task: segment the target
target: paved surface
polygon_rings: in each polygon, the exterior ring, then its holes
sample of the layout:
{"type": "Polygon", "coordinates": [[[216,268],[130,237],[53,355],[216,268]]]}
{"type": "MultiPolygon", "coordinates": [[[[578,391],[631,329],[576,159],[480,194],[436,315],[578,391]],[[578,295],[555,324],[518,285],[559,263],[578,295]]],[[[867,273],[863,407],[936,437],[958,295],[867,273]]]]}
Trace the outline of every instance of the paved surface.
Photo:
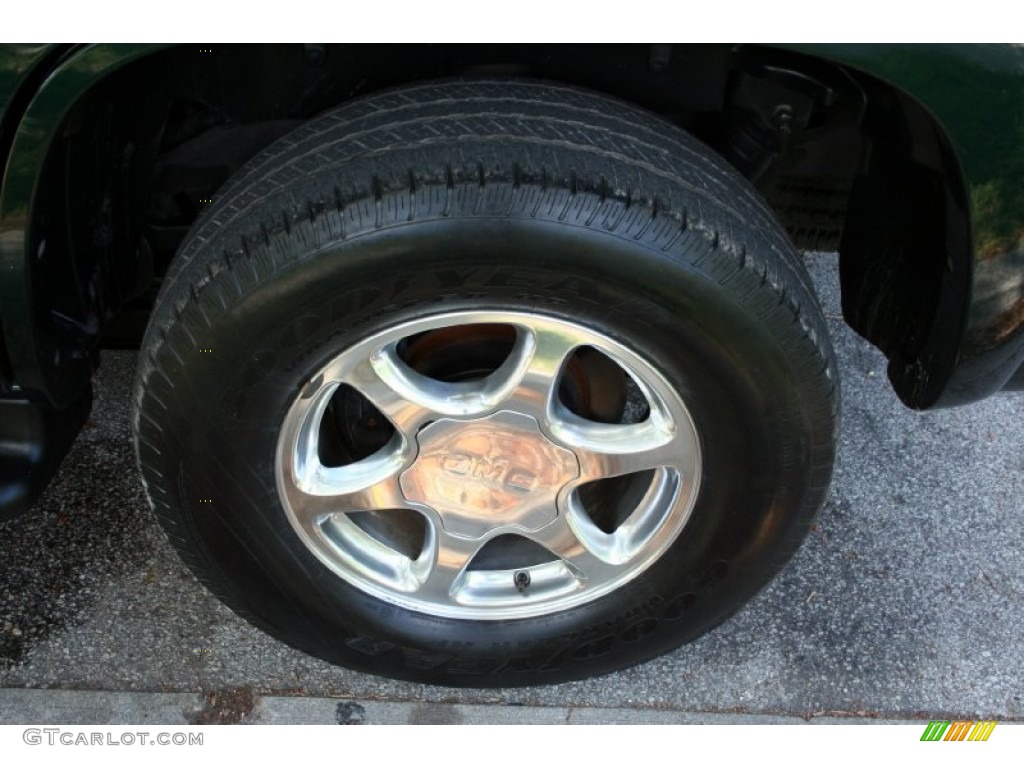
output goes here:
{"type": "MultiPolygon", "coordinates": [[[[804,717],[751,714],[705,713],[634,708],[473,704],[408,701],[381,701],[323,697],[267,696],[251,693],[165,693],[7,689],[0,691],[0,724],[58,723],[63,725],[112,724],[210,725],[242,722],[252,724],[358,725],[551,724],[729,725],[802,724],[829,725],[850,723],[850,719],[825,716],[804,717]]],[[[856,722],[920,724],[914,720],[860,720],[856,722]]]]}
{"type": "MultiPolygon", "coordinates": [[[[779,718],[810,716],[920,718],[930,714],[1024,720],[1024,430],[1024,396],[1002,396],[968,408],[921,415],[903,409],[889,389],[881,357],[839,321],[834,256],[812,255],[808,261],[829,315],[844,379],[844,433],[834,489],[814,531],[786,571],[737,616],[697,642],[645,665],[599,679],[536,689],[462,691],[394,682],[336,668],[285,647],[239,620],[193,580],[164,539],[144,501],[132,458],[128,398],[133,362],[131,353],[104,354],[92,419],[33,515],[0,525],[0,688],[49,688],[189,694],[160,701],[180,718],[260,720],[266,702],[297,696],[334,698],[328,720],[348,701],[383,722],[410,721],[419,702],[443,703],[452,718],[475,712],[474,705],[513,704],[530,718],[565,721],[566,711],[625,712],[637,722],[712,720],[726,714],[779,718]]],[[[10,722],[29,706],[26,692],[0,693],[0,722],[10,722]]],[[[69,700],[46,698],[70,719],[69,700]]]]}

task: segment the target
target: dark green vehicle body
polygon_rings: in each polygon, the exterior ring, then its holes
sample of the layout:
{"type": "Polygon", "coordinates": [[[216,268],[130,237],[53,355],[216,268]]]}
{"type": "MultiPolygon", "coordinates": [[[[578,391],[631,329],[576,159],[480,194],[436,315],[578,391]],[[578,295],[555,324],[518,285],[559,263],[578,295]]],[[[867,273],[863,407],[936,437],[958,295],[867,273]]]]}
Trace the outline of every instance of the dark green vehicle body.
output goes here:
{"type": "Polygon", "coordinates": [[[965,404],[1005,389],[1024,389],[1024,47],[1008,45],[347,46],[318,44],[261,46],[69,45],[2,45],[0,55],[0,518],[27,509],[42,490],[89,412],[91,375],[100,346],[129,346],[137,339],[167,264],[201,206],[245,160],[313,115],[358,95],[413,81],[461,76],[532,77],[574,83],[633,101],[684,126],[725,157],[761,191],[800,247],[839,250],[844,316],[851,326],[886,353],[893,387],[905,403],[916,410],[965,404]]]}

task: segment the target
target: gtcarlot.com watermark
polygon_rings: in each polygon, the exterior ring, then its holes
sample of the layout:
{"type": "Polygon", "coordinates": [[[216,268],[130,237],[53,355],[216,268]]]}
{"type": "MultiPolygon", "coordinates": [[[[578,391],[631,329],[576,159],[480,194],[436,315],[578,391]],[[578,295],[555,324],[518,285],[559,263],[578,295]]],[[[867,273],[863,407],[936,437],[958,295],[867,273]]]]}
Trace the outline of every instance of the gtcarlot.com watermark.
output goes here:
{"type": "Polygon", "coordinates": [[[112,733],[108,731],[89,731],[73,729],[48,727],[44,728],[28,728],[23,731],[22,738],[27,745],[72,746],[202,746],[204,733],[198,732],[153,732],[145,731],[112,733]]]}

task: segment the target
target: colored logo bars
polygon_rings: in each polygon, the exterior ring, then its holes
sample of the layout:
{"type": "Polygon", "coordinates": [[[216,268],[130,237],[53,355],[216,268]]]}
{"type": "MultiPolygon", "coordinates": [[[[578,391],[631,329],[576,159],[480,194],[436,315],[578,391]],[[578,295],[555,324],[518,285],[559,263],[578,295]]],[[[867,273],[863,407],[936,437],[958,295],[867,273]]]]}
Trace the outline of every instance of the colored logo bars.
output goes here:
{"type": "Polygon", "coordinates": [[[925,741],[987,741],[998,721],[930,721],[920,740],[925,741]]]}

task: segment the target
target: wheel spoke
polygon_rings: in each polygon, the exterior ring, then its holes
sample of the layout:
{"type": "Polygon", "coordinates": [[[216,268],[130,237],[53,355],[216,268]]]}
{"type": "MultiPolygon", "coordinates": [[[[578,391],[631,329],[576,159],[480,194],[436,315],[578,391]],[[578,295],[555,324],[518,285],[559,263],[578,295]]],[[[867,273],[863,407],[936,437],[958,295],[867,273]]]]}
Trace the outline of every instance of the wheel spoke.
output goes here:
{"type": "Polygon", "coordinates": [[[551,422],[551,430],[556,439],[575,453],[580,463],[580,483],[665,467],[685,468],[692,465],[697,448],[690,438],[690,430],[678,431],[663,419],[653,417],[639,424],[600,424],[579,418],[561,408],[559,415],[551,422]]]}
{"type": "Polygon", "coordinates": [[[406,461],[399,451],[386,448],[376,454],[361,461],[341,467],[325,467],[317,461],[307,464],[304,476],[297,479],[289,490],[290,499],[297,518],[309,527],[315,525],[327,515],[350,512],[406,508],[408,504],[401,491],[398,476],[406,461]]]}
{"type": "Polygon", "coordinates": [[[416,594],[421,599],[450,602],[459,589],[467,566],[485,543],[485,539],[470,539],[455,536],[447,532],[439,522],[432,520],[428,535],[428,542],[420,559],[425,571],[416,594]]]}
{"type": "Polygon", "coordinates": [[[569,329],[558,326],[546,326],[538,328],[520,328],[516,345],[502,369],[507,369],[508,382],[506,386],[507,396],[502,406],[532,415],[546,421],[556,397],[558,380],[566,360],[584,341],[569,329]]]}
{"type": "Polygon", "coordinates": [[[377,407],[392,423],[399,432],[411,436],[427,422],[445,417],[473,418],[483,416],[495,410],[513,391],[521,376],[517,369],[525,366],[524,352],[514,353],[502,366],[486,377],[477,381],[459,382],[445,382],[422,375],[408,366],[398,355],[393,343],[371,355],[339,379],[359,391],[377,407]]]}
{"type": "Polygon", "coordinates": [[[604,579],[611,578],[618,569],[616,564],[605,560],[593,545],[591,533],[595,532],[602,537],[607,537],[577,512],[568,515],[561,515],[553,522],[536,533],[530,534],[530,538],[562,559],[567,565],[577,579],[582,582],[599,582],[604,579]],[[593,532],[587,531],[587,527],[594,528],[593,532]]]}
{"type": "Polygon", "coordinates": [[[436,391],[442,387],[441,383],[419,375],[405,364],[391,345],[359,362],[354,368],[339,379],[361,393],[389,420],[401,434],[412,436],[421,425],[445,412],[444,393],[436,391]]]}

